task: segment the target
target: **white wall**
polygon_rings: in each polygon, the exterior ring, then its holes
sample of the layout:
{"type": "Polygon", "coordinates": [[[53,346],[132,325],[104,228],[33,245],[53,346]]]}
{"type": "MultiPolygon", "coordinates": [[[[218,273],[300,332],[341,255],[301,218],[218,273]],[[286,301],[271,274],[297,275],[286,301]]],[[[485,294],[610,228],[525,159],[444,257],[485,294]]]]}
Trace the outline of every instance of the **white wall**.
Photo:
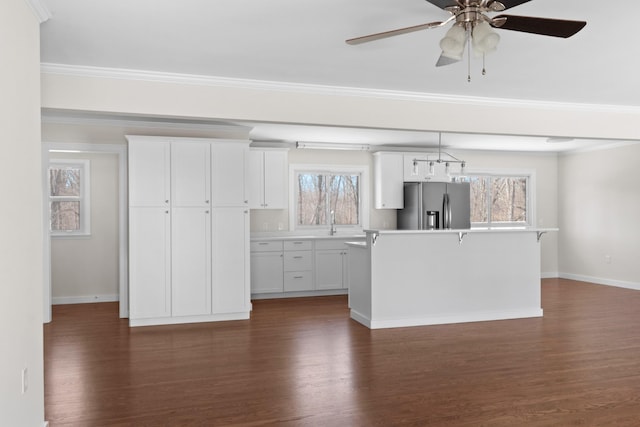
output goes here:
{"type": "Polygon", "coordinates": [[[640,289],[640,241],[639,237],[640,199],[640,169],[637,164],[640,159],[640,144],[611,149],[563,155],[559,161],[559,185],[561,197],[559,204],[561,222],[559,263],[561,276],[605,284],[610,284],[640,289]],[[610,263],[606,262],[609,255],[610,263]]]}
{"type": "Polygon", "coordinates": [[[103,153],[99,154],[91,153],[51,153],[50,158],[69,158],[86,159],[90,160],[91,225],[91,235],[87,237],[71,238],[52,238],[51,245],[52,299],[54,304],[62,303],[112,301],[118,300],[118,159],[116,154],[103,153]]]}
{"type": "Polygon", "coordinates": [[[0,426],[16,426],[41,427],[44,419],[43,331],[43,283],[42,268],[43,232],[40,133],[39,23],[25,0],[3,0],[0,4],[0,143],[2,149],[0,160],[0,196],[2,203],[0,216],[0,349],[0,426]],[[28,374],[28,391],[22,394],[22,371],[26,367],[28,374]]]}

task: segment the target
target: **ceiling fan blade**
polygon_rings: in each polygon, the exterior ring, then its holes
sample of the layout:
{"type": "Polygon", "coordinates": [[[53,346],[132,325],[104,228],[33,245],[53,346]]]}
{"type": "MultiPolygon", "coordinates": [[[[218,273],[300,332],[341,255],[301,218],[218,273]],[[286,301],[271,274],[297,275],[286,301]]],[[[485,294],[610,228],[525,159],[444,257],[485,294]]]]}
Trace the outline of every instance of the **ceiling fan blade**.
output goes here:
{"type": "Polygon", "coordinates": [[[446,56],[443,55],[445,54],[441,54],[436,64],[436,67],[438,67],[450,65],[458,62],[461,60],[451,58],[446,56]]]}
{"type": "Polygon", "coordinates": [[[433,22],[409,27],[393,30],[377,33],[359,37],[353,38],[346,40],[346,44],[355,45],[368,42],[390,37],[398,35],[405,34],[426,29],[435,28],[444,25],[450,21],[453,17],[443,22],[433,22]]]}
{"type": "Polygon", "coordinates": [[[446,9],[447,7],[460,6],[459,2],[455,0],[426,0],[430,3],[442,9],[446,9]]]}
{"type": "Polygon", "coordinates": [[[494,0],[496,1],[491,1],[489,2],[489,6],[492,10],[499,11],[505,10],[519,5],[528,2],[532,0],[494,0]],[[500,9],[497,5],[495,6],[493,5],[497,3],[501,4],[505,7],[501,8],[500,9]]]}
{"type": "Polygon", "coordinates": [[[492,25],[497,28],[550,36],[566,38],[570,37],[580,31],[586,25],[586,21],[577,21],[543,18],[522,16],[510,15],[500,15],[493,18],[492,25]]]}

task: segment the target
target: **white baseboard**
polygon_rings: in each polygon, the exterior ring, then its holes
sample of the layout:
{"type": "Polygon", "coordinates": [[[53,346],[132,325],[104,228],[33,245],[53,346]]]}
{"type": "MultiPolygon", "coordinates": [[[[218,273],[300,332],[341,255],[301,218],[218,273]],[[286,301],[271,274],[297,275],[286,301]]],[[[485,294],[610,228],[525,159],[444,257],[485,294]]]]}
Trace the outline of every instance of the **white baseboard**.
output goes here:
{"type": "Polygon", "coordinates": [[[559,273],[558,277],[560,278],[573,280],[593,283],[596,284],[611,286],[630,289],[636,290],[640,290],[640,283],[636,282],[623,281],[611,279],[567,273],[559,273]]]}
{"type": "Polygon", "coordinates": [[[541,278],[543,279],[558,278],[560,277],[560,273],[556,272],[542,272],[541,274],[541,278]]]}
{"type": "Polygon", "coordinates": [[[71,304],[96,303],[103,302],[115,302],[119,301],[119,297],[116,293],[115,295],[101,295],[79,296],[56,297],[52,297],[52,305],[71,304]]]}

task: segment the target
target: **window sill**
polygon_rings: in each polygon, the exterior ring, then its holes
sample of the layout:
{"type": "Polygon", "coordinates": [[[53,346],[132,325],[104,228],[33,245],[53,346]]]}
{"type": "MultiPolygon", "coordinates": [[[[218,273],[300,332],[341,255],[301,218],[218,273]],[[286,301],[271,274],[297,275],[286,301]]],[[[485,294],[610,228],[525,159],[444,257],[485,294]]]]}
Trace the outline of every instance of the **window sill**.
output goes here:
{"type": "Polygon", "coordinates": [[[59,239],[63,240],[72,239],[86,240],[91,238],[91,234],[89,233],[70,233],[66,234],[50,234],[51,239],[59,239]]]}

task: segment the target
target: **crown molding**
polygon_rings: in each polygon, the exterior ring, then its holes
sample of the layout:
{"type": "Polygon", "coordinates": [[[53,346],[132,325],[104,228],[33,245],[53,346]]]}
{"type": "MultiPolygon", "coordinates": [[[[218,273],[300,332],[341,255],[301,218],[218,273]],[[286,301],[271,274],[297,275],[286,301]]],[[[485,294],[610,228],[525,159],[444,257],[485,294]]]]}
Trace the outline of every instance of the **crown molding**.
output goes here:
{"type": "Polygon", "coordinates": [[[126,69],[71,65],[50,63],[41,63],[41,70],[42,74],[53,74],[80,77],[103,78],[192,85],[288,92],[321,95],[334,95],[373,98],[392,100],[470,105],[482,107],[531,108],[560,111],[606,112],[640,114],[640,107],[635,106],[596,104],[570,103],[499,98],[490,98],[448,95],[415,92],[319,85],[209,76],[126,69]]]}
{"type": "Polygon", "coordinates": [[[181,130],[191,130],[250,133],[251,127],[238,124],[197,122],[164,118],[156,120],[145,118],[136,119],[132,117],[108,116],[102,116],[99,114],[85,114],[81,112],[74,112],[58,114],[44,109],[41,115],[41,123],[71,125],[104,126],[157,129],[158,128],[181,130]]]}
{"type": "Polygon", "coordinates": [[[40,24],[44,23],[52,17],[52,15],[48,8],[45,5],[42,0],[25,0],[25,1],[39,21],[40,24]]]}

